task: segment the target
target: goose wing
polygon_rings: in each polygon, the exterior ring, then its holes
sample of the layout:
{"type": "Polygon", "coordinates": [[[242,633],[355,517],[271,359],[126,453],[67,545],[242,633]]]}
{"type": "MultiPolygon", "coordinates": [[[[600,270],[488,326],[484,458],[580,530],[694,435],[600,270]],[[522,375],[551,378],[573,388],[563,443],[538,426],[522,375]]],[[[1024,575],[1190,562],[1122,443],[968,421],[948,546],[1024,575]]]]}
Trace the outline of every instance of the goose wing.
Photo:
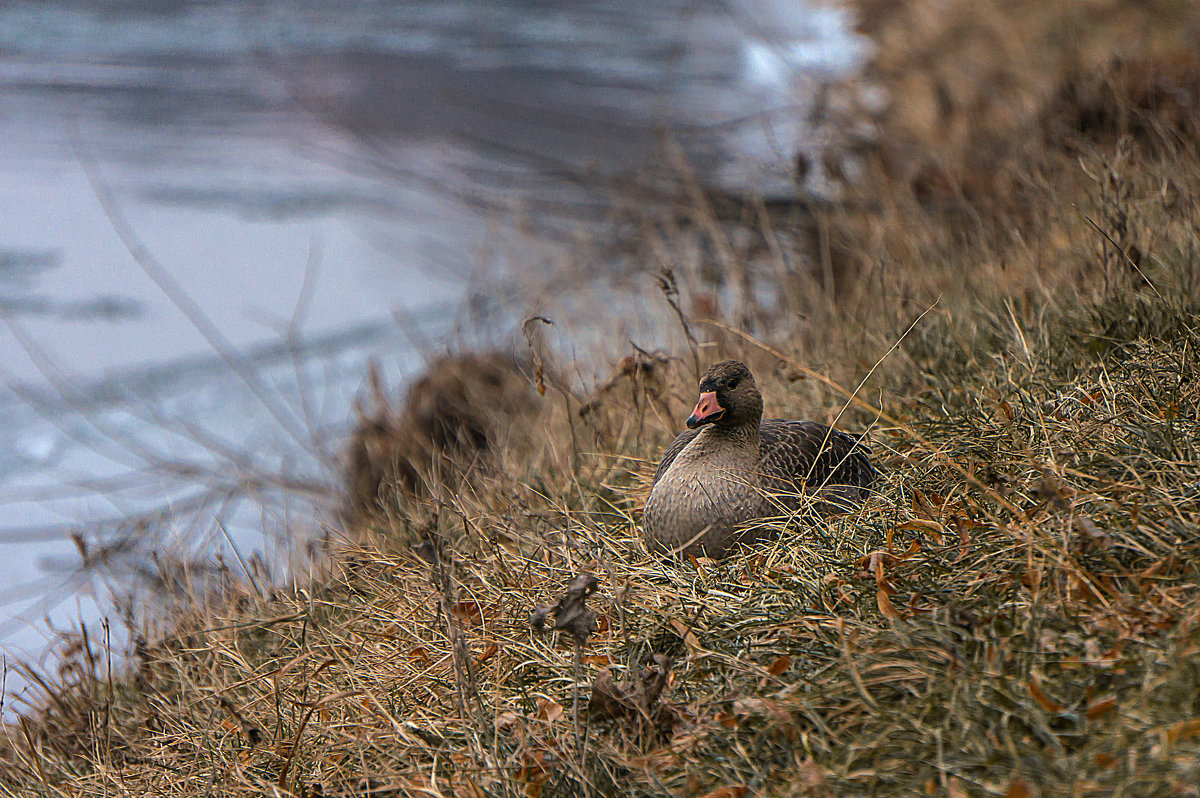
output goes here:
{"type": "Polygon", "coordinates": [[[854,436],[816,422],[770,419],[763,422],[761,428],[761,473],[766,478],[791,490],[803,486],[811,491],[828,486],[848,486],[861,489],[863,495],[873,486],[877,473],[870,461],[870,451],[862,436],[854,436]]]}
{"type": "Polygon", "coordinates": [[[670,466],[673,461],[684,448],[702,431],[698,429],[687,429],[682,432],[673,440],[664,453],[655,471],[653,483],[657,483],[670,466]]]}

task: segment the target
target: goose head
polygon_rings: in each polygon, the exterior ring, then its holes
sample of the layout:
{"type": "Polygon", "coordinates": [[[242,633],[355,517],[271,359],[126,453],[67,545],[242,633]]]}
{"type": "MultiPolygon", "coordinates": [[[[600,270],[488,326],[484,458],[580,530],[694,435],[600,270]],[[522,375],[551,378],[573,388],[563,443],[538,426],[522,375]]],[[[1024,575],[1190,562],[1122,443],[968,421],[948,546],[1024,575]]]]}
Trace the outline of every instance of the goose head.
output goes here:
{"type": "Polygon", "coordinates": [[[738,361],[728,360],[711,365],[703,374],[699,383],[699,400],[692,414],[686,421],[688,428],[693,429],[709,424],[728,429],[753,425],[756,429],[761,420],[763,409],[762,398],[752,374],[744,364],[738,361]]]}

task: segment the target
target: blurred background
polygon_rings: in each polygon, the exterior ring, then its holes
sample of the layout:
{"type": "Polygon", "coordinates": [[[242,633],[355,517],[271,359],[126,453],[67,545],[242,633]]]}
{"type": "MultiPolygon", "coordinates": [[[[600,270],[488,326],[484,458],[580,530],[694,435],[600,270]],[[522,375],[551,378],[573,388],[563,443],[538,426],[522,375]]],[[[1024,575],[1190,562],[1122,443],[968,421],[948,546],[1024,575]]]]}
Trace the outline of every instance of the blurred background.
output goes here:
{"type": "Polygon", "coordinates": [[[797,160],[816,165],[822,134],[807,114],[827,81],[854,71],[867,53],[843,12],[818,3],[761,0],[633,2],[399,2],[292,0],[41,0],[0,5],[0,586],[0,645],[9,657],[40,658],[62,631],[146,600],[226,567],[261,581],[279,578],[321,534],[318,518],[336,492],[337,461],[371,360],[389,385],[401,385],[431,351],[510,337],[525,314],[570,295],[603,309],[599,327],[645,324],[645,284],[624,272],[619,257],[581,257],[582,242],[603,238],[622,206],[665,196],[681,162],[709,189],[785,202],[830,191],[819,167],[797,176],[797,160]]]}

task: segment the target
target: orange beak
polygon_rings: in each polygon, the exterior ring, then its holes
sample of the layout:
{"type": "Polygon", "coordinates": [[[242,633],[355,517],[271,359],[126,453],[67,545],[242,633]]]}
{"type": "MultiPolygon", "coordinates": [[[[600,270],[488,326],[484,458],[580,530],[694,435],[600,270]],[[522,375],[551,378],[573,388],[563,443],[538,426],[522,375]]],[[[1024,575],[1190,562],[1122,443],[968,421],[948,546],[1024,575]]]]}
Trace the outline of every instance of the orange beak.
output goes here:
{"type": "Polygon", "coordinates": [[[705,392],[700,394],[698,402],[692,414],[687,420],[686,424],[688,428],[693,429],[707,423],[717,421],[724,415],[725,409],[720,406],[715,392],[705,392]]]}

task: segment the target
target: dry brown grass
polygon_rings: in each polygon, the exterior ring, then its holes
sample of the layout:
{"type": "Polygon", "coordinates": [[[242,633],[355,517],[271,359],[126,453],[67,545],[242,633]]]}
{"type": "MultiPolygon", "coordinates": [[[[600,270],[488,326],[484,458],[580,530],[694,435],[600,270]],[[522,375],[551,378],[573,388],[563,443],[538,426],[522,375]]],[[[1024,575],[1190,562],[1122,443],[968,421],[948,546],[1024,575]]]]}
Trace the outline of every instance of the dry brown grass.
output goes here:
{"type": "Polygon", "coordinates": [[[369,406],[358,406],[358,421],[345,455],[345,522],[353,526],[367,523],[395,509],[397,502],[445,489],[453,491],[463,479],[490,466],[495,451],[513,446],[515,434],[539,410],[534,389],[519,360],[498,352],[449,354],[432,360],[424,374],[409,385],[396,406],[389,400],[374,368],[369,374],[369,406]]]}
{"type": "MultiPolygon", "coordinates": [[[[811,222],[821,235],[808,269],[795,267],[807,248],[789,211],[746,207],[747,250],[777,277],[777,304],[745,319],[747,332],[703,320],[717,300],[689,282],[678,302],[698,348],[663,357],[633,352],[591,396],[549,377],[530,445],[502,448],[437,501],[398,500],[352,536],[320,577],[260,595],[243,590],[177,619],[174,630],[137,645],[130,674],[113,676],[85,644],[46,696],[46,710],[4,729],[0,786],[11,795],[431,795],[510,796],[1196,795],[1200,777],[1200,383],[1197,379],[1200,303],[1200,165],[1194,116],[1182,112],[1198,69],[1182,38],[1196,35],[1194,13],[1183,4],[1095,2],[1052,5],[1016,2],[880,4],[869,20],[882,49],[872,77],[892,91],[894,109],[927,92],[950,94],[940,123],[921,124],[920,105],[881,122],[884,142],[857,193],[811,222]],[[886,482],[861,512],[795,529],[778,519],[780,537],[722,562],[663,563],[645,555],[634,530],[651,462],[694,400],[695,363],[732,355],[749,361],[772,412],[871,428],[886,482]],[[562,632],[539,637],[528,621],[582,571],[598,576],[598,629],[578,651],[562,632]],[[674,661],[663,693],[646,711],[586,711],[593,681],[610,668],[602,694],[654,681],[653,654],[674,661]],[[823,256],[840,281],[822,280],[823,256]]],[[[711,252],[732,251],[727,229],[698,195],[688,214],[711,252]]],[[[678,220],[647,225],[647,247],[669,246],[678,220]]]]}

